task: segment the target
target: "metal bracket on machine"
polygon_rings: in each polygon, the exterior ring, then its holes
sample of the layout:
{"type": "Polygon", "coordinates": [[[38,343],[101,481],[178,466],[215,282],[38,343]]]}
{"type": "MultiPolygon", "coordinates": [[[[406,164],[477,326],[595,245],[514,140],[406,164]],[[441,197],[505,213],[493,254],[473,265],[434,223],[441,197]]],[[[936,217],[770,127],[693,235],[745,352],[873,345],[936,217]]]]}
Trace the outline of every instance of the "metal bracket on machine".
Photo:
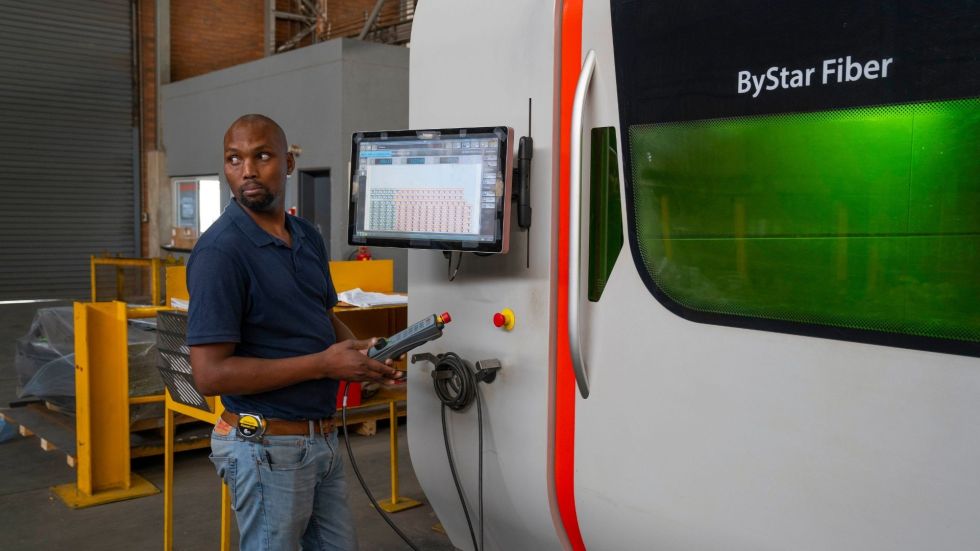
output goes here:
{"type": "Polygon", "coordinates": [[[528,130],[527,135],[520,138],[515,166],[513,170],[513,183],[512,199],[517,201],[517,219],[518,227],[527,233],[527,241],[526,266],[530,268],[530,235],[529,231],[532,221],[532,213],[530,189],[531,163],[533,156],[533,139],[531,135],[531,121],[532,99],[528,97],[528,130]]]}
{"type": "Polygon", "coordinates": [[[532,215],[530,188],[531,161],[533,157],[533,139],[529,136],[522,136],[519,141],[517,157],[513,171],[514,187],[512,197],[517,203],[517,224],[523,230],[527,230],[531,227],[532,215]]]}
{"type": "MultiPolygon", "coordinates": [[[[501,362],[497,359],[485,359],[476,362],[473,374],[477,381],[489,384],[495,381],[497,373],[502,367],[501,362]]],[[[411,363],[416,363],[420,361],[426,361],[438,367],[443,355],[434,355],[430,353],[419,353],[411,356],[411,363]]],[[[442,378],[452,376],[449,372],[432,375],[437,378],[442,378]]]]}
{"type": "Polygon", "coordinates": [[[496,359],[487,359],[476,362],[476,371],[475,376],[477,380],[488,384],[494,381],[498,372],[502,366],[500,361],[496,359]]]}
{"type": "Polygon", "coordinates": [[[420,353],[411,355],[411,363],[416,363],[420,361],[426,361],[434,365],[438,363],[439,358],[434,355],[430,353],[420,353]]]}

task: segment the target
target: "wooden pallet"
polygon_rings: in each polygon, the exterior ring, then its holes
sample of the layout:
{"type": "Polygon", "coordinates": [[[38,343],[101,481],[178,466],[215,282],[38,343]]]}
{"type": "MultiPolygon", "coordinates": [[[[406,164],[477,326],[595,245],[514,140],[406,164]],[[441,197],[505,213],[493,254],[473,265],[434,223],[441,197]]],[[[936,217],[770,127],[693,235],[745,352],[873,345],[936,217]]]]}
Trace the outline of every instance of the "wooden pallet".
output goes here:
{"type": "MultiPolygon", "coordinates": [[[[404,418],[407,414],[406,393],[404,386],[396,387],[382,388],[373,396],[363,402],[359,406],[348,408],[348,431],[354,433],[365,436],[371,436],[377,433],[377,420],[388,420],[390,415],[389,408],[389,402],[395,399],[397,416],[404,418]]],[[[338,411],[334,418],[340,422],[340,411],[338,411]]]]}
{"type": "MultiPolygon", "coordinates": [[[[130,426],[130,432],[138,432],[153,429],[158,429],[162,431],[164,427],[164,418],[163,416],[164,404],[161,400],[159,403],[159,416],[150,417],[131,421],[130,426]]],[[[51,402],[44,401],[44,405],[49,410],[69,416],[74,416],[74,411],[69,411],[51,402]]],[[[179,413],[175,415],[175,425],[199,422],[198,420],[179,413]]],[[[157,405],[155,404],[141,404],[144,405],[157,405]]],[[[132,414],[132,408],[136,406],[131,406],[131,416],[132,414]]]]}
{"type": "MultiPolygon", "coordinates": [[[[21,436],[38,436],[40,447],[47,452],[59,450],[65,453],[67,464],[74,468],[76,464],[76,441],[74,417],[59,411],[57,407],[41,402],[35,402],[13,408],[0,409],[0,418],[17,425],[21,436]]],[[[348,431],[363,436],[371,436],[377,434],[377,421],[389,419],[389,402],[395,399],[397,416],[403,417],[407,415],[405,387],[401,386],[382,388],[373,396],[358,406],[348,409],[348,431]]],[[[150,418],[131,423],[131,458],[163,455],[163,418],[150,418]]],[[[210,425],[181,414],[176,414],[175,452],[205,448],[210,445],[210,425]]]]}
{"type": "MultiPolygon", "coordinates": [[[[0,410],[0,416],[8,422],[19,425],[20,434],[27,436],[38,436],[40,447],[46,451],[58,450],[66,454],[66,463],[74,468],[76,464],[76,444],[75,421],[73,417],[49,409],[43,403],[37,402],[18,407],[0,410]]],[[[158,423],[144,423],[140,431],[131,432],[130,445],[131,458],[162,455],[164,451],[164,442],[162,432],[162,418],[158,423]]],[[[186,416],[178,415],[181,419],[181,425],[177,427],[175,438],[175,452],[209,447],[211,426],[194,420],[186,416]]]]}

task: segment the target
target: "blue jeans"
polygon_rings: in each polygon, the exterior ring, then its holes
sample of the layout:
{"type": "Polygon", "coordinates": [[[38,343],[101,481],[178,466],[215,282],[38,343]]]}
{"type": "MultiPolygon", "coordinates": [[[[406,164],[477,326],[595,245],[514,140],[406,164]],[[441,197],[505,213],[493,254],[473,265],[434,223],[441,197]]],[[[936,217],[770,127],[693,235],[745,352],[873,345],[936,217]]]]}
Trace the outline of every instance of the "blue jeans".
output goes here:
{"type": "Polygon", "coordinates": [[[245,551],[286,551],[302,549],[306,551],[335,550],[350,551],[358,548],[349,506],[343,463],[339,454],[337,431],[328,435],[266,436],[259,442],[242,441],[231,426],[220,419],[211,436],[212,460],[219,474],[228,485],[240,535],[240,550],[245,551]]]}

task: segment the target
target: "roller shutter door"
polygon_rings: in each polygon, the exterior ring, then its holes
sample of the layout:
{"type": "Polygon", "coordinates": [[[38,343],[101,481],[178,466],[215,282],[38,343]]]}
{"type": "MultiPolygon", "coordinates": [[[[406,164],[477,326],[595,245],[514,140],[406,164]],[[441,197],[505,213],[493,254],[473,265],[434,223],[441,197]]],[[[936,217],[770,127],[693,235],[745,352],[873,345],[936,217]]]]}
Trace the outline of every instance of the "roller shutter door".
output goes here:
{"type": "Polygon", "coordinates": [[[33,298],[87,298],[89,291],[89,255],[107,252],[133,256],[138,242],[134,163],[135,142],[133,93],[132,6],[127,0],[39,1],[32,2],[0,0],[0,301],[33,298]]]}

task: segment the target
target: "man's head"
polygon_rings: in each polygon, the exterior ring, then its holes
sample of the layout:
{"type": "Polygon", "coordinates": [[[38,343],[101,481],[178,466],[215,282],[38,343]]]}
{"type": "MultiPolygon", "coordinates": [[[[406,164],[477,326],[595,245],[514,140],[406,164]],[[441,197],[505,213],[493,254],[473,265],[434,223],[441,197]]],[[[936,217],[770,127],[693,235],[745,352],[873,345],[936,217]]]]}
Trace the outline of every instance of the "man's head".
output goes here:
{"type": "Polygon", "coordinates": [[[285,133],[277,123],[264,115],[248,114],[239,118],[229,127],[224,137],[224,172],[233,195],[241,205],[255,212],[270,212],[283,209],[286,176],[292,172],[295,162],[292,154],[288,153],[285,133]]]}

